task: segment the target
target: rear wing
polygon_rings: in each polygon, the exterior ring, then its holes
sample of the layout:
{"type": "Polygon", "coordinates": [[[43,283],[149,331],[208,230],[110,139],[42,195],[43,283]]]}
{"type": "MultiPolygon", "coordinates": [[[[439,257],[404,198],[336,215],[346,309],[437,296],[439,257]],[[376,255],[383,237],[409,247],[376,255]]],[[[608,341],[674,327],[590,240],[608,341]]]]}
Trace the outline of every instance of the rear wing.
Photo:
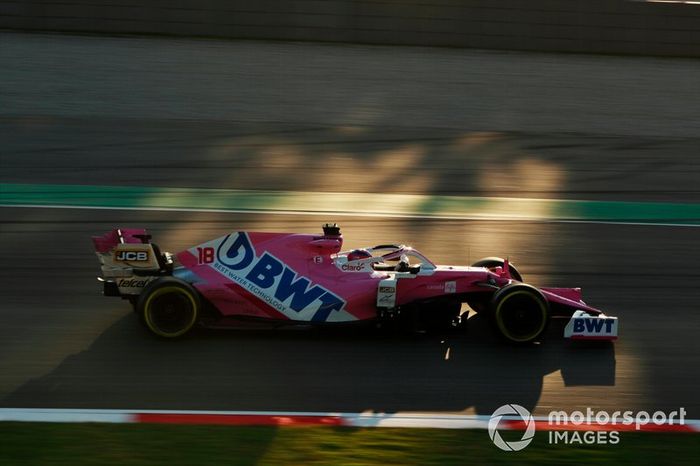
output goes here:
{"type": "Polygon", "coordinates": [[[150,243],[151,236],[143,229],[126,229],[118,228],[99,236],[92,236],[93,245],[101,266],[103,278],[130,277],[136,275],[148,275],[157,274],[161,271],[172,267],[172,257],[168,254],[162,254],[157,245],[150,243]]]}

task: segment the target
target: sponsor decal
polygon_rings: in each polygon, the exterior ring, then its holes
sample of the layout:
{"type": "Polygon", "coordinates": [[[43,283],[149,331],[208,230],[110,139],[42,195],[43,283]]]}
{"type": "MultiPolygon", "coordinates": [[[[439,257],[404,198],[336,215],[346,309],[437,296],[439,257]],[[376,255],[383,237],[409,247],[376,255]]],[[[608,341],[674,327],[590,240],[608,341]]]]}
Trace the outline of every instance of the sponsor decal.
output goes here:
{"type": "Polygon", "coordinates": [[[618,319],[615,317],[603,316],[605,315],[592,316],[581,310],[576,310],[567,324],[565,328],[564,336],[567,338],[582,339],[615,339],[618,334],[618,319]]]}
{"type": "Polygon", "coordinates": [[[378,303],[385,305],[388,304],[393,305],[395,301],[395,297],[392,295],[387,294],[385,295],[379,295],[378,298],[378,303]]]}
{"type": "Polygon", "coordinates": [[[581,333],[585,332],[596,333],[605,333],[609,334],[612,333],[613,326],[615,322],[615,319],[605,318],[578,318],[574,320],[573,329],[574,333],[581,333]]]}
{"type": "Polygon", "coordinates": [[[356,264],[346,263],[341,266],[342,271],[361,271],[365,270],[366,264],[364,263],[356,264]]]}
{"type": "Polygon", "coordinates": [[[129,288],[141,288],[146,286],[150,281],[150,279],[139,279],[133,278],[131,279],[120,279],[118,283],[117,282],[118,287],[129,288]]]}
{"type": "Polygon", "coordinates": [[[381,281],[378,286],[378,291],[376,305],[380,308],[392,308],[395,306],[396,294],[396,278],[389,278],[381,281]]]}
{"type": "Polygon", "coordinates": [[[149,261],[149,255],[148,251],[144,250],[135,251],[131,250],[119,250],[115,252],[115,260],[125,262],[145,262],[149,261]]]}
{"type": "Polygon", "coordinates": [[[289,266],[268,252],[258,256],[245,231],[226,236],[216,250],[216,261],[211,265],[215,269],[280,312],[293,319],[298,318],[305,321],[310,314],[310,321],[326,321],[332,311],[341,311],[346,304],[344,300],[320,285],[314,284],[307,278],[299,274],[289,266]]]}
{"type": "Polygon", "coordinates": [[[449,281],[444,283],[446,284],[444,285],[445,289],[445,293],[456,293],[456,282],[454,281],[449,281]]]}

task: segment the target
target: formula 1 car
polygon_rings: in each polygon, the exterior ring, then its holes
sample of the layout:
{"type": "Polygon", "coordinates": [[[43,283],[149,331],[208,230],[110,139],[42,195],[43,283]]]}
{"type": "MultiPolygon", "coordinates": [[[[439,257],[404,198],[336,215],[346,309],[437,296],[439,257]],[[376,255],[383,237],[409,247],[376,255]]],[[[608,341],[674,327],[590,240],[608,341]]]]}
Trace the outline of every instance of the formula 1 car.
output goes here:
{"type": "Polygon", "coordinates": [[[262,321],[278,324],[321,324],[365,322],[381,325],[405,325],[421,332],[459,327],[462,303],[467,303],[475,312],[488,314],[496,332],[508,342],[527,343],[539,340],[553,317],[569,318],[563,336],[573,339],[615,340],[618,333],[618,320],[583,302],[580,288],[537,288],[525,283],[518,270],[506,260],[495,257],[485,258],[469,266],[436,265],[417,250],[405,245],[386,244],[342,252],[343,237],[337,224],[325,224],[322,234],[302,234],[251,232],[234,232],[175,254],[163,253],[144,229],[117,229],[92,239],[101,265],[104,294],[129,299],[147,328],[158,337],[173,338],[184,336],[197,324],[210,327],[235,326],[245,321],[262,321]]]}

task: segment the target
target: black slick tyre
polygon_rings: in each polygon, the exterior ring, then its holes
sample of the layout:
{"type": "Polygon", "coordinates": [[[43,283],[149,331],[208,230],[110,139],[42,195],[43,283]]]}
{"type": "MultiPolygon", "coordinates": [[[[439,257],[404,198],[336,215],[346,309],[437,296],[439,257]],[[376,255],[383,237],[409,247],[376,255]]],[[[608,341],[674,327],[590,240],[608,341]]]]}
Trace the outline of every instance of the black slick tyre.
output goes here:
{"type": "Polygon", "coordinates": [[[504,287],[494,294],[489,305],[489,310],[492,324],[497,333],[506,341],[517,344],[523,344],[535,341],[543,334],[547,327],[550,319],[549,304],[541,292],[532,286],[520,283],[514,283],[504,287]]]}
{"type": "Polygon", "coordinates": [[[181,337],[189,332],[198,320],[201,308],[201,300],[197,291],[189,284],[181,280],[170,277],[163,277],[149,284],[140,295],[137,305],[137,310],[140,315],[142,322],[148,330],[158,337],[172,339],[181,337]]]}

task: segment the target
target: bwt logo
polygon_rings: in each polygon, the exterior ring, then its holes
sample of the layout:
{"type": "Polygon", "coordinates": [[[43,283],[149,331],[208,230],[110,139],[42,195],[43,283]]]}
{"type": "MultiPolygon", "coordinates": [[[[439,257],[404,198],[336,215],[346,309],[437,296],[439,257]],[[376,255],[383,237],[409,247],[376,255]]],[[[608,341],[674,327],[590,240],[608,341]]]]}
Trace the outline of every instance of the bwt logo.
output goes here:
{"type": "Polygon", "coordinates": [[[578,318],[574,320],[573,333],[579,333],[587,331],[593,333],[600,333],[605,325],[605,333],[611,333],[616,319],[587,318],[578,318]]]}
{"type": "Polygon", "coordinates": [[[144,262],[149,260],[148,251],[134,251],[123,250],[115,252],[115,260],[120,261],[131,262],[135,261],[140,262],[144,262]]]}
{"type": "Polygon", "coordinates": [[[222,241],[217,250],[217,260],[245,283],[251,284],[264,291],[265,296],[273,297],[281,303],[290,302],[284,306],[297,313],[317,307],[311,321],[326,321],[332,311],[339,311],[345,306],[345,301],[319,285],[312,285],[309,279],[299,275],[291,268],[267,252],[258,257],[246,233],[240,232],[228,236],[222,241]]]}
{"type": "Polygon", "coordinates": [[[508,404],[500,407],[492,414],[488,424],[488,432],[491,439],[496,446],[502,450],[507,451],[519,451],[527,447],[533,439],[535,434],[535,422],[533,417],[527,409],[517,404],[508,404]],[[522,437],[519,441],[504,441],[498,430],[499,424],[504,416],[508,416],[513,421],[520,422],[524,422],[526,427],[522,437]],[[512,419],[515,415],[516,419],[512,419]]]}

